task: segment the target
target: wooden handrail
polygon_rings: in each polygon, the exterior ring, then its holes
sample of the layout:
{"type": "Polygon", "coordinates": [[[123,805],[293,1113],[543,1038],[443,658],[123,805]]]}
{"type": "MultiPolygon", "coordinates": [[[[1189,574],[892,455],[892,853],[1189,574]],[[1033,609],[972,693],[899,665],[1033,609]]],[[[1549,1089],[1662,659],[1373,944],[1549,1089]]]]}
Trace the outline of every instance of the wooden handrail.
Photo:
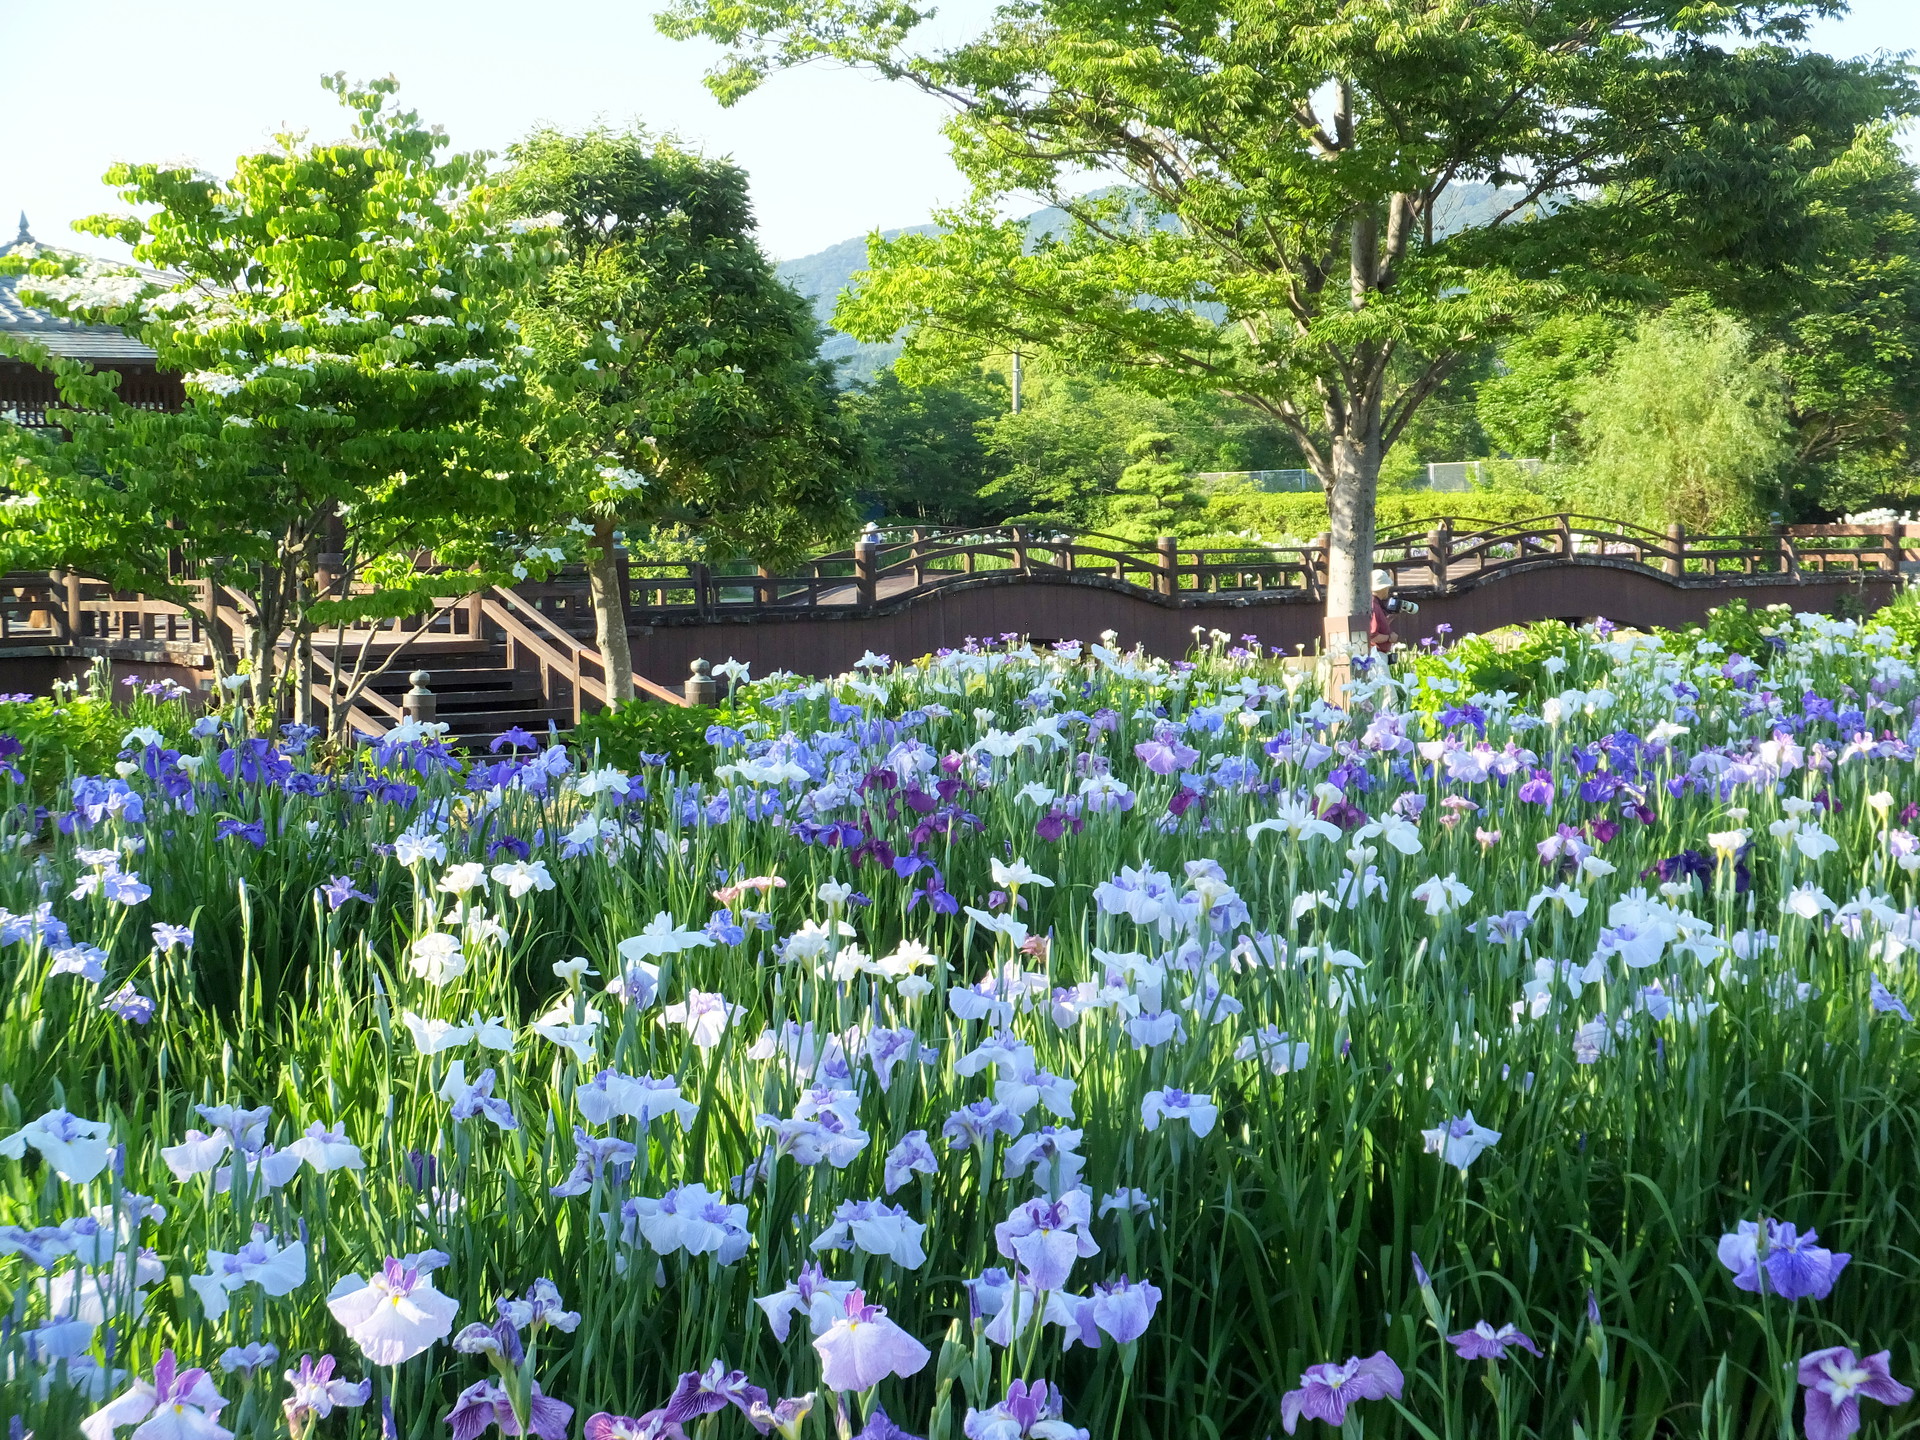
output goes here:
{"type": "MultiPolygon", "coordinates": [[[[580,700],[583,692],[604,706],[612,704],[605,678],[605,662],[597,649],[588,647],[509,589],[495,587],[481,597],[483,615],[543,660],[568,674],[574,685],[573,709],[576,725],[581,717],[580,700]],[[601,678],[590,677],[581,669],[583,662],[601,666],[601,678]]],[[[684,697],[635,673],[632,678],[635,689],[661,701],[685,706],[684,697]]],[[[543,694],[551,700],[551,690],[543,675],[543,694]]]]}

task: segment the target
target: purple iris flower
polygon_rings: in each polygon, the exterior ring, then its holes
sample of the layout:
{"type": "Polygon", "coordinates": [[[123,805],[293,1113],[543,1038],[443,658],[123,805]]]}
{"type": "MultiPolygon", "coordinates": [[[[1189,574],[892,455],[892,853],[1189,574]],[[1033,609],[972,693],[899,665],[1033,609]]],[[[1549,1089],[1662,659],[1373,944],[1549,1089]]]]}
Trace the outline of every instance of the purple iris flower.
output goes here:
{"type": "Polygon", "coordinates": [[[310,1355],[303,1355],[297,1369],[285,1372],[293,1392],[282,1404],[293,1434],[298,1435],[314,1420],[327,1418],[335,1408],[355,1408],[365,1405],[371,1396],[372,1383],[366,1379],[356,1382],[333,1378],[337,1363],[332,1355],[324,1354],[317,1361],[310,1355]]]}
{"type": "Polygon", "coordinates": [[[715,1360],[706,1372],[688,1372],[681,1375],[672,1396],[665,1407],[664,1419],[682,1425],[692,1420],[722,1410],[730,1403],[750,1417],[755,1403],[764,1408],[769,1398],[765,1390],[751,1384],[743,1370],[725,1371],[721,1361],[715,1360]]]}
{"type": "Polygon", "coordinates": [[[1551,804],[1554,798],[1554,787],[1550,773],[1542,769],[1533,769],[1530,778],[1518,788],[1517,797],[1522,802],[1544,805],[1551,804]]]}
{"type": "Polygon", "coordinates": [[[883,1409],[876,1407],[870,1414],[863,1429],[855,1436],[853,1440],[920,1440],[893,1422],[883,1409]]]}
{"type": "Polygon", "coordinates": [[[956,897],[946,890],[942,873],[936,868],[929,865],[927,878],[911,895],[907,908],[909,914],[924,900],[935,914],[957,914],[961,906],[956,897]]]}
{"type": "Polygon", "coordinates": [[[1191,764],[1200,757],[1198,751],[1182,743],[1169,731],[1164,731],[1160,736],[1135,746],[1135,753],[1148,770],[1157,775],[1164,776],[1171,775],[1191,764]]]}
{"type": "Polygon", "coordinates": [[[239,837],[257,848],[264,848],[266,841],[264,824],[259,822],[245,822],[234,819],[219,821],[216,827],[216,839],[225,839],[239,837]]]}
{"type": "Polygon", "coordinates": [[[1470,1361],[1477,1360],[1504,1361],[1509,1348],[1521,1348],[1539,1358],[1542,1353],[1533,1340],[1510,1323],[1497,1328],[1483,1319],[1469,1329],[1447,1337],[1461,1359],[1470,1361]]]}
{"type": "Polygon", "coordinates": [[[1076,1259],[1095,1256],[1100,1249],[1089,1232],[1092,1211],[1085,1191],[1073,1190],[1056,1203],[1037,1198],[1016,1208],[1005,1221],[995,1226],[996,1247],[1002,1256],[1015,1260],[1029,1272],[1035,1289],[1049,1291],[1063,1290],[1076,1259]]]}
{"type": "Polygon", "coordinates": [[[1798,1384],[1806,1388],[1805,1427],[1808,1440],[1848,1440],[1860,1427],[1858,1399],[1861,1395],[1887,1405],[1901,1405],[1912,1399],[1914,1390],[1892,1378],[1889,1366],[1890,1352],[1884,1350],[1860,1359],[1849,1348],[1836,1346],[1812,1352],[1799,1361],[1798,1384]]]}
{"type": "Polygon", "coordinates": [[[1044,1437],[1049,1440],[1071,1436],[1085,1440],[1086,1430],[1064,1424],[1060,1420],[1063,1408],[1059,1392],[1042,1379],[1030,1384],[1016,1379],[1011,1384],[1005,1398],[986,1412],[969,1410],[963,1425],[963,1434],[970,1440],[1026,1440],[1030,1437],[1044,1437]]]}
{"type": "Polygon", "coordinates": [[[1301,1387],[1282,1396],[1281,1409],[1284,1430],[1293,1435],[1302,1415],[1340,1428],[1344,1423],[1348,1406],[1361,1399],[1401,1398],[1404,1384],[1403,1372],[1382,1350],[1367,1358],[1354,1357],[1342,1364],[1325,1363],[1309,1367],[1301,1377],[1301,1387]]]}
{"type": "Polygon", "coordinates": [[[1148,1281],[1133,1282],[1123,1273],[1116,1283],[1096,1285],[1090,1303],[1094,1324],[1120,1345],[1132,1343],[1145,1333],[1162,1297],[1162,1292],[1148,1281]]]}
{"type": "MultiPolygon", "coordinates": [[[[491,1381],[480,1381],[462,1391],[444,1421],[451,1426],[452,1440],[477,1440],[488,1428],[497,1424],[504,1436],[521,1434],[507,1391],[491,1381]]],[[[531,1386],[527,1432],[541,1440],[567,1440],[572,1411],[572,1405],[544,1396],[537,1382],[531,1386]]]]}
{"type": "Polygon", "coordinates": [[[1703,884],[1710,882],[1714,869],[1714,862],[1705,852],[1695,849],[1687,849],[1657,862],[1653,869],[1662,882],[1673,883],[1692,878],[1699,878],[1703,884]]]}
{"type": "Polygon", "coordinates": [[[1898,1014],[1902,1020],[1911,1022],[1913,1017],[1905,1003],[1876,977],[1870,979],[1870,1002],[1874,1012],[1898,1014]]]}
{"type": "Polygon", "coordinates": [[[155,1012],[155,1000],[138,993],[129,982],[102,1002],[102,1009],[109,1011],[121,1019],[133,1024],[146,1025],[151,1021],[155,1012]]]}
{"type": "Polygon", "coordinates": [[[1509,944],[1518,940],[1531,924],[1531,918],[1525,910],[1516,910],[1497,915],[1486,916],[1479,922],[1482,936],[1491,943],[1509,944]]]}
{"type": "Polygon", "coordinates": [[[539,745],[538,739],[522,727],[514,726],[496,736],[489,746],[489,752],[497,754],[503,749],[511,749],[516,751],[521,748],[537,749],[539,745]]]}
{"type": "Polygon", "coordinates": [[[496,1356],[503,1368],[518,1366],[525,1359],[525,1350],[517,1328],[504,1315],[491,1324],[475,1322],[464,1327],[452,1337],[450,1344],[458,1354],[496,1356]]]}
{"type": "Polygon", "coordinates": [[[333,877],[323,885],[317,888],[316,893],[325,899],[330,911],[337,911],[352,899],[371,903],[375,897],[356,888],[350,876],[339,875],[333,877]]]}
{"type": "Polygon", "coordinates": [[[1336,826],[1343,831],[1349,831],[1367,822],[1367,814],[1350,802],[1343,800],[1326,805],[1320,812],[1318,818],[1336,826]]]}
{"type": "Polygon", "coordinates": [[[1791,1222],[1767,1221],[1740,1221],[1735,1232],[1721,1236],[1717,1257],[1733,1274],[1736,1288],[1753,1293],[1773,1293],[1789,1301],[1826,1298],[1851,1257],[1849,1253],[1836,1253],[1817,1245],[1818,1233],[1810,1229],[1803,1236],[1791,1222]]]}

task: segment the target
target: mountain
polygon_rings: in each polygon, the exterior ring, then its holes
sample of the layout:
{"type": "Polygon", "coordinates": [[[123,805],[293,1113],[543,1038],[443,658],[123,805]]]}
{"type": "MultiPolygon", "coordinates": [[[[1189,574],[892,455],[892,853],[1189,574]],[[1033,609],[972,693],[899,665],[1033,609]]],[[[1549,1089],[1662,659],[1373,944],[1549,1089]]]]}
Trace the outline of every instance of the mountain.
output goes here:
{"type": "MultiPolygon", "coordinates": [[[[842,364],[842,377],[849,382],[869,380],[895,360],[903,347],[897,340],[876,344],[863,343],[831,329],[832,316],[840,293],[867,264],[867,238],[863,235],[839,242],[819,252],[778,264],[778,274],[811,302],[817,319],[828,332],[820,353],[842,364]]],[[[1488,222],[1510,201],[1513,192],[1485,184],[1472,183],[1453,187],[1444,195],[1436,212],[1437,229],[1440,234],[1488,222]]],[[[1025,223],[1036,236],[1064,230],[1068,218],[1058,207],[1046,207],[1027,217],[1025,223]]],[[[926,224],[883,231],[883,238],[892,239],[905,234],[938,234],[939,226],[926,224]]]]}

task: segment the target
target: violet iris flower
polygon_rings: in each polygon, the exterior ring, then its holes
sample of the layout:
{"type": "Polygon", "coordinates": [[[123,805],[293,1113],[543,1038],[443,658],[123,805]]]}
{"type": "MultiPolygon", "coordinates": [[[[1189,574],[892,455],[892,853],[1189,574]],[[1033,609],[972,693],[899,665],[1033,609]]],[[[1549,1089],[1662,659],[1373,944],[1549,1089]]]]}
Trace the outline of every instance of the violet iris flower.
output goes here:
{"type": "MultiPolygon", "coordinates": [[[[855,1436],[853,1440],[920,1440],[893,1422],[883,1409],[876,1407],[870,1414],[863,1429],[855,1436]]],[[[784,1405],[792,1402],[783,1401],[784,1405]]]]}
{"type": "Polygon", "coordinates": [[[316,894],[324,898],[330,911],[337,911],[351,900],[373,901],[375,897],[358,889],[349,876],[339,875],[333,877],[323,885],[317,888],[316,894]]]}
{"type": "Polygon", "coordinates": [[[1060,1420],[1063,1408],[1058,1390],[1051,1388],[1045,1380],[1035,1380],[1031,1384],[1015,1379],[1002,1401],[985,1411],[969,1410],[963,1423],[963,1433],[968,1440],[1058,1440],[1087,1440],[1088,1431],[1060,1420]]]}
{"type": "Polygon", "coordinates": [[[313,1420],[327,1418],[336,1407],[355,1408],[365,1405],[371,1397],[371,1380],[365,1379],[355,1382],[333,1378],[336,1361],[330,1353],[316,1360],[310,1355],[303,1355],[299,1367],[284,1373],[293,1391],[282,1403],[291,1434],[298,1437],[313,1420]]]}
{"type": "Polygon", "coordinates": [[[138,993],[129,982],[102,1002],[101,1008],[130,1023],[144,1025],[152,1020],[156,1009],[154,1000],[138,993]]]}
{"type": "Polygon", "coordinates": [[[845,1297],[845,1314],[812,1343],[822,1361],[822,1381],[835,1391],[865,1391],[891,1374],[906,1378],[918,1373],[931,1359],[931,1351],[889,1319],[884,1308],[865,1304],[864,1293],[856,1288],[845,1297]]]}
{"type": "Polygon", "coordinates": [[[1469,1329],[1447,1337],[1461,1359],[1469,1361],[1478,1360],[1502,1361],[1508,1358],[1507,1350],[1513,1347],[1522,1348],[1539,1358],[1542,1353],[1533,1340],[1510,1323],[1495,1329],[1488,1321],[1482,1320],[1469,1329]]]}
{"type": "Polygon", "coordinates": [[[686,1433],[680,1425],[665,1420],[665,1410],[655,1410],[637,1418],[598,1412],[588,1418],[584,1426],[584,1440],[686,1440],[686,1433]]]}
{"type": "Polygon", "coordinates": [[[149,1427],[176,1440],[232,1440],[232,1432],[219,1425],[218,1416],[225,1403],[203,1368],[180,1369],[173,1349],[164,1350],[156,1366],[152,1381],[138,1380],[128,1390],[80,1422],[80,1431],[86,1440],[110,1440],[116,1430],[126,1426],[149,1427]]]}
{"type": "Polygon", "coordinates": [[[1015,1260],[1030,1273],[1033,1288],[1049,1292],[1064,1289],[1076,1260],[1099,1254],[1099,1246],[1090,1234],[1091,1202],[1085,1191],[1074,1190],[1054,1204],[1039,1198],[1017,1207],[1006,1220],[995,1226],[996,1249],[1004,1257],[1015,1260]]]}
{"type": "MultiPolygon", "coordinates": [[[[497,1425],[503,1435],[521,1435],[508,1392],[491,1381],[480,1381],[462,1391],[444,1421],[451,1426],[452,1440],[476,1440],[491,1426],[497,1425]]],[[[572,1405],[544,1396],[536,1382],[531,1387],[527,1433],[542,1440],[568,1440],[569,1425],[573,1411],[572,1405]]]]}
{"type": "Polygon", "coordinates": [[[731,1404],[750,1417],[755,1406],[766,1407],[769,1398],[765,1390],[751,1384],[744,1370],[724,1371],[722,1361],[715,1360],[706,1372],[688,1372],[681,1375],[673,1394],[664,1408],[666,1420],[681,1424],[718,1411],[731,1404]]]}
{"type": "Polygon", "coordinates": [[[1870,982],[1870,1002],[1874,1012],[1898,1014],[1902,1020],[1911,1022],[1913,1018],[1906,1004],[1877,978],[1873,977],[1870,982]]]}
{"type": "Polygon", "coordinates": [[[1735,1232],[1721,1236],[1718,1248],[1719,1259],[1733,1275],[1736,1288],[1753,1293],[1771,1292],[1789,1301],[1826,1298],[1852,1256],[1817,1246],[1818,1232],[1809,1229],[1803,1236],[1791,1222],[1765,1221],[1740,1221],[1735,1232]]]}
{"type": "Polygon", "coordinates": [[[1348,1406],[1362,1399],[1401,1398],[1405,1379],[1399,1368],[1382,1350],[1367,1358],[1354,1357],[1342,1364],[1325,1363],[1309,1367],[1301,1377],[1301,1387],[1282,1396],[1281,1409],[1284,1430],[1293,1435],[1302,1415],[1340,1428],[1344,1423],[1348,1406]]]}
{"type": "Polygon", "coordinates": [[[1861,1395],[1887,1405],[1901,1405],[1913,1398],[1914,1390],[1890,1377],[1889,1351],[1884,1350],[1860,1359],[1849,1348],[1836,1346],[1809,1353],[1799,1362],[1798,1383],[1806,1388],[1805,1429],[1808,1440],[1847,1440],[1860,1429],[1858,1400],[1861,1395]]]}

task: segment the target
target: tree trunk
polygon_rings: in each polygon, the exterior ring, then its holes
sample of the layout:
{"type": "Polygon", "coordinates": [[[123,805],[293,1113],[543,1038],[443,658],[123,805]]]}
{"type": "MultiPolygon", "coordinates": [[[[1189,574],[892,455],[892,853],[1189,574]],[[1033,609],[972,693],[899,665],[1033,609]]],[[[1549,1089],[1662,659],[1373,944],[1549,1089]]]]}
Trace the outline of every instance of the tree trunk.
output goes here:
{"type": "Polygon", "coordinates": [[[588,549],[587,566],[596,630],[596,642],[603,660],[610,702],[617,704],[634,699],[635,691],[624,594],[615,553],[614,525],[609,520],[596,523],[593,543],[588,549]]]}
{"type": "Polygon", "coordinates": [[[263,565],[260,570],[260,583],[247,639],[248,658],[250,663],[252,700],[255,710],[271,714],[277,703],[277,643],[281,622],[280,589],[282,578],[279,566],[263,565]]]}
{"type": "Polygon", "coordinates": [[[1377,442],[1342,435],[1334,440],[1331,450],[1334,483],[1328,497],[1331,541],[1329,550],[1326,601],[1326,627],[1331,635],[1339,624],[1365,633],[1371,612],[1371,576],[1376,528],[1375,502],[1381,457],[1377,442]]]}
{"type": "Polygon", "coordinates": [[[294,688],[293,701],[293,718],[296,724],[317,727],[314,691],[314,675],[313,638],[311,630],[303,621],[294,633],[290,664],[291,682],[294,688]]]}
{"type": "Polygon", "coordinates": [[[1327,697],[1332,704],[1345,706],[1353,659],[1370,654],[1371,585],[1376,529],[1375,505],[1381,456],[1377,419],[1360,434],[1337,434],[1330,448],[1334,482],[1327,496],[1330,516],[1324,636],[1329,665],[1327,697]]]}

